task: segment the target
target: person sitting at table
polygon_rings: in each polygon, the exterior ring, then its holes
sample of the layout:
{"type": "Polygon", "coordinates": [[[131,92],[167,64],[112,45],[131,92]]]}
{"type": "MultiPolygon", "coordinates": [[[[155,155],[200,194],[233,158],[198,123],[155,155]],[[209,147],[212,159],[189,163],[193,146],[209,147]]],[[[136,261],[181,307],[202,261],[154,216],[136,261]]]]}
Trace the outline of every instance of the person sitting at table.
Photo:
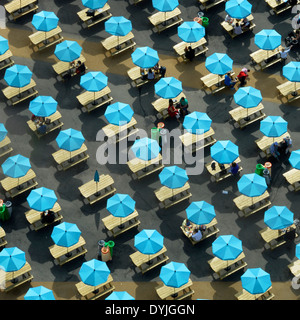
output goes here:
{"type": "Polygon", "coordinates": [[[147,69],[143,68],[140,68],[140,72],[142,80],[146,80],[147,78],[147,69]]]}
{"type": "Polygon", "coordinates": [[[285,155],[288,154],[288,153],[292,147],[292,140],[289,136],[285,136],[287,137],[284,137],[282,141],[280,143],[278,147],[278,151],[281,155],[285,155]]]}
{"type": "Polygon", "coordinates": [[[182,226],[187,235],[193,231],[191,231],[192,227],[193,227],[191,222],[189,221],[191,220],[185,219],[184,219],[182,223],[182,226]]]}
{"type": "Polygon", "coordinates": [[[246,29],[250,27],[250,22],[247,18],[246,16],[245,19],[244,17],[241,23],[241,25],[242,29],[246,29]]]}
{"type": "Polygon", "coordinates": [[[280,156],[280,154],[278,150],[278,142],[275,141],[270,147],[270,152],[273,157],[277,160],[279,160],[278,156],[280,156]]]}
{"type": "Polygon", "coordinates": [[[186,98],[182,97],[181,98],[179,101],[178,105],[180,109],[180,115],[183,117],[189,113],[188,110],[189,105],[188,104],[188,100],[186,98]]]}
{"type": "Polygon", "coordinates": [[[230,87],[231,90],[234,90],[234,87],[237,82],[238,81],[233,81],[233,79],[229,71],[225,76],[224,82],[225,86],[230,87]]]}
{"type": "Polygon", "coordinates": [[[162,77],[165,77],[166,71],[166,67],[158,65],[160,64],[158,62],[153,68],[156,74],[161,74],[162,77]]]}
{"type": "Polygon", "coordinates": [[[232,162],[232,163],[230,167],[230,171],[233,176],[237,174],[239,171],[239,166],[236,162],[232,162]]]}
{"type": "Polygon", "coordinates": [[[47,210],[43,211],[41,215],[41,219],[42,223],[52,223],[55,219],[55,215],[54,211],[50,210],[47,210]]]}
{"type": "Polygon", "coordinates": [[[85,74],[85,70],[86,70],[85,64],[83,63],[79,60],[77,64],[76,65],[76,74],[81,74],[79,75],[85,74]]]}
{"type": "Polygon", "coordinates": [[[202,233],[200,229],[201,228],[196,228],[193,230],[193,234],[191,236],[192,240],[196,242],[199,242],[202,238],[202,233]]]}
{"type": "Polygon", "coordinates": [[[155,75],[151,67],[148,71],[147,78],[149,80],[153,80],[155,77],[155,75]]]}
{"type": "Polygon", "coordinates": [[[193,60],[195,57],[195,49],[194,49],[190,46],[186,47],[185,48],[185,56],[188,60],[193,61],[193,60]]]}
{"type": "Polygon", "coordinates": [[[233,30],[234,34],[239,35],[243,33],[242,26],[238,23],[236,23],[233,30]]]}
{"type": "Polygon", "coordinates": [[[234,20],[231,16],[227,14],[225,18],[225,22],[229,23],[230,24],[231,24],[235,21],[234,20]]]}
{"type": "Polygon", "coordinates": [[[171,118],[175,118],[174,117],[178,120],[178,119],[180,116],[178,109],[175,108],[177,107],[175,107],[172,99],[169,99],[168,113],[171,118]]]}

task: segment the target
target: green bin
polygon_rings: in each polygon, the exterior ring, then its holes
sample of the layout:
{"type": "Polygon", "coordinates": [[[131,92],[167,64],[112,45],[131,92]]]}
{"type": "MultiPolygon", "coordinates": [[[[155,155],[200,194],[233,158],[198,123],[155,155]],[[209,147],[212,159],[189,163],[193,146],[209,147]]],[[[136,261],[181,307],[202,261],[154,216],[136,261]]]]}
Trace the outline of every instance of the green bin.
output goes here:
{"type": "Polygon", "coordinates": [[[205,17],[200,18],[202,19],[202,25],[203,27],[207,27],[209,24],[209,18],[205,17]]]}
{"type": "Polygon", "coordinates": [[[261,176],[263,176],[263,172],[265,168],[262,164],[257,164],[256,167],[255,173],[261,176]]]}
{"type": "Polygon", "coordinates": [[[156,140],[159,145],[160,142],[160,129],[155,127],[154,126],[151,130],[151,139],[156,140]]]}
{"type": "Polygon", "coordinates": [[[111,241],[111,240],[107,242],[106,241],[105,246],[108,246],[110,250],[111,258],[113,255],[113,248],[115,245],[114,241],[111,241]]]}
{"type": "Polygon", "coordinates": [[[9,219],[10,217],[10,213],[9,215],[8,209],[7,209],[5,204],[3,204],[0,208],[0,220],[5,221],[9,219]]]}

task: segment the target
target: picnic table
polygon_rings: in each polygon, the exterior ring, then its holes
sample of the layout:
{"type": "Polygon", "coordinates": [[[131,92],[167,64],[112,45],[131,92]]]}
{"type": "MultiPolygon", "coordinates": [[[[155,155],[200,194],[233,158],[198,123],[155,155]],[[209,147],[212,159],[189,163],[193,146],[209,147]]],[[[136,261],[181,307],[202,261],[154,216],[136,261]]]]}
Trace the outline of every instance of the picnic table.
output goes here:
{"type": "Polygon", "coordinates": [[[259,294],[252,294],[250,293],[244,289],[236,294],[235,293],[235,297],[238,299],[236,300],[272,300],[275,296],[271,291],[272,287],[272,285],[266,292],[259,294]]]}
{"type": "Polygon", "coordinates": [[[264,119],[267,115],[263,112],[264,108],[263,103],[259,103],[256,107],[250,108],[244,108],[240,106],[229,111],[231,118],[234,122],[234,126],[238,128],[243,129],[247,126],[257,121],[264,119]]]}
{"type": "Polygon", "coordinates": [[[34,51],[40,51],[49,47],[57,44],[63,41],[64,39],[62,35],[61,36],[62,30],[58,25],[57,27],[47,32],[42,31],[38,31],[28,36],[31,44],[34,51]]]}
{"type": "MultiPolygon", "coordinates": [[[[266,4],[270,5],[269,6],[276,15],[277,13],[277,15],[287,10],[292,9],[292,7],[289,2],[282,0],[265,0],[266,4]]],[[[298,4],[300,4],[300,0],[298,0],[297,3],[298,4]]]]}
{"type": "Polygon", "coordinates": [[[191,279],[189,279],[187,283],[178,288],[171,287],[164,284],[161,285],[156,288],[157,295],[158,295],[160,299],[165,300],[182,300],[186,298],[191,297],[195,293],[193,289],[192,288],[193,283],[191,279]]]}
{"type": "Polygon", "coordinates": [[[110,175],[106,175],[102,174],[99,178],[99,182],[95,182],[94,180],[91,180],[79,187],[78,188],[81,194],[89,203],[91,205],[105,198],[110,195],[114,194],[116,192],[116,188],[114,186],[114,181],[113,179],[110,175]]]}
{"type": "Polygon", "coordinates": [[[81,105],[88,113],[102,106],[110,103],[113,99],[110,95],[111,91],[109,87],[107,85],[106,87],[99,91],[95,92],[86,91],[82,93],[76,97],[79,102],[81,105]]]}
{"type": "Polygon", "coordinates": [[[3,281],[4,289],[0,288],[0,291],[4,292],[8,292],[13,289],[20,286],[21,285],[32,281],[33,277],[30,272],[32,270],[30,264],[27,262],[25,262],[25,265],[17,271],[5,272],[4,273],[3,281]]]}
{"type": "Polygon", "coordinates": [[[15,178],[7,177],[0,181],[1,184],[6,193],[12,198],[13,198],[31,189],[36,187],[38,184],[35,180],[36,176],[35,172],[31,169],[30,168],[26,175],[23,175],[25,176],[19,178],[15,178]]]}
{"type": "Polygon", "coordinates": [[[190,152],[195,152],[201,149],[209,146],[213,144],[217,141],[214,137],[215,132],[212,127],[210,129],[203,134],[193,134],[189,132],[184,133],[183,135],[179,136],[179,138],[186,149],[190,152]]]}
{"type": "Polygon", "coordinates": [[[198,0],[198,1],[205,11],[206,10],[210,10],[208,9],[212,8],[217,5],[223,3],[225,3],[229,0],[198,0]]]}
{"type": "Polygon", "coordinates": [[[288,265],[288,269],[289,268],[291,273],[296,277],[298,277],[300,274],[300,261],[299,259],[295,261],[288,265]]]}
{"type": "Polygon", "coordinates": [[[38,132],[38,125],[35,121],[31,120],[28,120],[27,122],[28,126],[33,133],[39,138],[46,135],[51,132],[57,129],[60,129],[64,124],[61,120],[62,117],[60,112],[58,111],[55,112],[55,113],[51,115],[46,118],[49,122],[48,124],[44,123],[46,126],[46,132],[44,133],[43,134],[38,132]]]}
{"type": "Polygon", "coordinates": [[[283,175],[287,181],[290,185],[289,187],[294,191],[299,191],[300,189],[300,170],[294,168],[284,173],[283,175]]]}
{"type": "Polygon", "coordinates": [[[106,229],[111,232],[114,237],[116,237],[121,234],[131,229],[139,226],[141,222],[138,219],[138,213],[135,209],[134,212],[125,217],[122,218],[116,217],[110,214],[109,216],[103,218],[102,221],[106,229]]]}
{"type": "MultiPolygon", "coordinates": [[[[226,88],[224,81],[225,79],[225,74],[223,75],[219,75],[211,73],[208,74],[200,78],[203,84],[203,88],[204,90],[206,89],[210,90],[213,94],[222,90],[226,88]]],[[[230,72],[231,77],[232,76],[236,73],[233,72],[230,72]]]]}
{"type": "Polygon", "coordinates": [[[0,70],[1,70],[8,67],[12,66],[14,63],[13,59],[12,61],[12,56],[13,56],[11,51],[8,49],[4,54],[0,55],[0,70]]]}
{"type": "Polygon", "coordinates": [[[156,197],[162,206],[166,209],[185,200],[190,198],[192,195],[189,190],[190,190],[190,186],[188,182],[186,182],[184,186],[180,188],[172,189],[165,186],[163,186],[160,188],[154,191],[156,197]]]}
{"type": "Polygon", "coordinates": [[[223,260],[216,257],[208,261],[208,263],[214,272],[214,278],[222,280],[228,276],[240,270],[245,268],[248,264],[244,261],[245,255],[243,251],[236,259],[232,260],[223,260]]]}
{"type": "MultiPolygon", "coordinates": [[[[153,102],[152,101],[152,105],[162,119],[165,119],[169,117],[168,109],[169,105],[169,99],[159,98],[153,102]]],[[[179,102],[182,97],[185,98],[187,97],[185,95],[182,91],[178,96],[172,99],[175,104],[179,102]]]]}
{"type": "MultiPolygon", "coordinates": [[[[211,162],[206,164],[205,166],[211,176],[211,180],[214,182],[218,182],[223,180],[227,178],[232,176],[230,169],[231,168],[230,164],[224,164],[224,169],[221,169],[220,165],[217,162],[213,161],[211,162]],[[215,165],[215,170],[212,169],[212,163],[215,162],[216,166],[215,165]]],[[[240,158],[238,157],[234,162],[238,164],[241,162],[240,158]]],[[[240,173],[243,169],[240,165],[239,168],[238,173],[240,173]]]]}
{"type": "Polygon", "coordinates": [[[271,203],[269,199],[270,196],[267,190],[262,195],[255,197],[250,197],[243,195],[241,195],[233,199],[233,201],[239,210],[239,215],[242,216],[247,217],[263,209],[268,207],[271,203]]]}
{"type": "Polygon", "coordinates": [[[138,123],[137,122],[133,116],[130,122],[120,126],[112,124],[109,124],[103,127],[102,129],[106,136],[110,139],[115,139],[113,142],[118,143],[122,140],[127,138],[130,136],[137,134],[138,130],[139,129],[134,126],[138,123]]]}
{"type": "Polygon", "coordinates": [[[1,141],[0,142],[0,158],[4,156],[14,150],[13,149],[11,146],[11,141],[9,137],[7,136],[1,141]]]}
{"type": "Polygon", "coordinates": [[[1,227],[0,228],[0,248],[4,248],[5,247],[7,243],[5,230],[1,227]]]}
{"type": "MultiPolygon", "coordinates": [[[[147,79],[142,79],[142,76],[140,71],[141,69],[140,67],[136,66],[127,71],[127,74],[130,79],[135,85],[138,88],[143,85],[160,79],[162,75],[161,74],[156,72],[154,73],[155,77],[155,79],[151,80],[150,78],[150,80],[146,78],[147,79]]],[[[145,69],[145,73],[147,76],[147,71],[149,70],[145,69]]]]}
{"type": "Polygon", "coordinates": [[[90,16],[86,14],[89,10],[90,9],[86,8],[78,12],[77,13],[78,16],[81,22],[85,27],[89,28],[97,24],[110,18],[113,15],[109,12],[110,8],[110,7],[107,2],[103,7],[94,11],[94,16],[90,16]]]}
{"type": "Polygon", "coordinates": [[[288,136],[291,137],[290,133],[288,132],[287,132],[282,135],[278,137],[270,137],[264,136],[256,140],[255,141],[255,142],[257,146],[261,151],[261,157],[265,157],[264,156],[268,158],[271,156],[270,149],[271,145],[275,142],[279,142],[278,143],[282,142],[284,137],[288,136]]]}
{"type": "Polygon", "coordinates": [[[193,48],[191,49],[195,49],[195,57],[205,53],[208,51],[208,47],[206,46],[207,42],[205,38],[204,37],[199,40],[190,44],[183,41],[173,46],[173,48],[179,57],[185,62],[189,61],[185,56],[185,48],[190,45],[193,48]]]}
{"type": "MultiPolygon", "coordinates": [[[[286,238],[285,240],[283,236],[288,232],[284,229],[275,230],[271,229],[268,227],[265,228],[259,231],[260,234],[263,239],[266,243],[265,242],[265,247],[266,249],[270,249],[272,250],[286,243],[286,238]]],[[[288,228],[295,230],[296,228],[295,224],[293,224],[288,228]]],[[[296,237],[298,236],[296,233],[296,237]]]]}
{"type": "Polygon", "coordinates": [[[154,27],[155,31],[159,33],[171,27],[182,23],[184,21],[183,20],[180,16],[181,12],[179,8],[177,6],[173,11],[167,12],[160,12],[162,11],[157,12],[150,16],[148,18],[150,22],[154,27]]]}
{"type": "Polygon", "coordinates": [[[76,258],[86,254],[87,250],[84,246],[86,243],[83,237],[81,235],[77,243],[69,247],[65,247],[61,246],[55,244],[49,247],[50,253],[57,263],[61,266],[68,262],[69,262],[76,258]]]}
{"type": "MultiPolygon", "coordinates": [[[[206,228],[203,232],[202,230],[202,239],[201,237],[200,241],[194,241],[191,236],[186,230],[185,226],[181,225],[180,227],[184,235],[190,240],[193,245],[195,245],[204,240],[212,236],[213,235],[217,235],[215,234],[219,233],[219,229],[215,226],[217,226],[217,219],[213,217],[212,221],[207,224],[205,224],[206,228]]],[[[193,230],[199,226],[193,223],[191,223],[192,227],[189,231],[193,230]]]]}
{"type": "Polygon", "coordinates": [[[295,82],[288,81],[276,87],[279,93],[279,98],[280,98],[286,102],[288,103],[298,99],[300,96],[300,83],[298,82],[295,83],[295,82]]]}
{"type": "Polygon", "coordinates": [[[163,246],[163,248],[156,253],[155,254],[147,255],[149,254],[144,254],[138,251],[135,252],[129,256],[133,264],[138,268],[139,268],[142,273],[143,274],[160,265],[164,263],[169,260],[169,257],[165,254],[167,250],[165,246],[163,246]]]}
{"type": "Polygon", "coordinates": [[[53,65],[53,69],[57,75],[61,78],[62,81],[64,81],[64,77],[67,73],[68,74],[72,77],[76,75],[77,75],[76,70],[76,65],[78,61],[81,61],[81,63],[85,63],[86,62],[86,58],[82,55],[80,55],[80,57],[72,62],[74,62],[74,65],[73,65],[69,62],[59,61],[53,65]]]}
{"type": "MultiPolygon", "coordinates": [[[[234,38],[239,35],[234,33],[234,27],[236,24],[237,23],[241,21],[241,19],[236,19],[234,18],[232,23],[227,22],[225,21],[221,22],[221,25],[226,32],[232,37],[230,38],[234,38]]],[[[252,14],[250,14],[247,18],[250,23],[250,26],[248,27],[242,28],[242,31],[244,31],[240,34],[243,34],[248,31],[253,30],[256,26],[253,21],[254,21],[254,18],[252,14]]]]}
{"type": "Polygon", "coordinates": [[[28,85],[27,85],[21,88],[14,87],[8,86],[2,90],[2,91],[4,95],[11,104],[13,106],[19,103],[24,101],[29,98],[38,96],[38,92],[35,88],[36,84],[34,80],[32,78],[30,82],[28,85]]]}
{"type": "Polygon", "coordinates": [[[9,15],[9,19],[13,19],[15,21],[19,18],[31,12],[32,12],[36,13],[38,9],[38,0],[21,0],[23,1],[18,0],[14,0],[10,2],[4,5],[4,6],[6,10],[9,15]]]}
{"type": "Polygon", "coordinates": [[[260,49],[250,54],[250,57],[253,64],[258,66],[261,70],[263,70],[279,62],[281,62],[280,52],[283,48],[281,45],[280,46],[276,48],[273,50],[266,50],[260,49]]]}
{"type": "Polygon", "coordinates": [[[56,163],[59,170],[64,170],[64,171],[80,163],[89,159],[89,155],[85,152],[87,152],[87,148],[85,144],[83,142],[83,145],[78,149],[71,152],[68,151],[63,149],[60,149],[52,154],[53,157],[56,163]]]}
{"type": "Polygon", "coordinates": [[[113,284],[113,279],[110,273],[107,280],[107,281],[96,286],[91,286],[86,284],[81,281],[75,285],[81,298],[83,297],[87,300],[94,300],[104,296],[105,295],[115,290],[115,286],[113,284]]]}
{"type": "Polygon", "coordinates": [[[42,220],[42,216],[41,218],[42,211],[38,211],[33,209],[31,209],[25,212],[25,216],[27,220],[34,229],[36,231],[37,231],[47,226],[60,221],[64,218],[63,217],[60,213],[61,209],[60,205],[56,202],[51,210],[52,211],[54,212],[55,216],[55,218],[53,222],[49,223],[43,223],[42,220]]]}
{"type": "Polygon", "coordinates": [[[101,41],[101,43],[107,52],[112,56],[114,56],[131,48],[133,51],[136,44],[134,41],[134,36],[132,32],[129,32],[127,35],[123,36],[117,36],[113,35],[101,41]]]}

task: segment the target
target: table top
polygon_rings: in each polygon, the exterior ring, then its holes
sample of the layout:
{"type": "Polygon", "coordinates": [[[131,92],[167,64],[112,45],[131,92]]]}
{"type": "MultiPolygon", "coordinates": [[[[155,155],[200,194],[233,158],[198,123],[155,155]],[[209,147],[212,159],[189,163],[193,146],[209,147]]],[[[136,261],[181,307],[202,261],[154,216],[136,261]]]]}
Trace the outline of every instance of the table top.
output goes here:
{"type": "Polygon", "coordinates": [[[162,157],[160,153],[157,157],[147,161],[137,158],[131,159],[131,160],[127,162],[128,166],[133,173],[139,172],[140,171],[154,164],[158,164],[161,160],[162,162],[162,157]]]}
{"type": "Polygon", "coordinates": [[[250,57],[258,64],[271,57],[275,55],[284,48],[280,45],[280,46],[276,48],[273,50],[266,50],[260,49],[250,54],[250,57]]]}
{"type": "Polygon", "coordinates": [[[283,96],[287,96],[289,94],[293,92],[298,91],[300,90],[300,82],[294,82],[288,81],[276,87],[283,96]]]}
{"type": "Polygon", "coordinates": [[[31,4],[33,4],[37,2],[37,0],[21,0],[23,1],[18,0],[14,0],[4,5],[5,9],[10,13],[14,12],[31,4]],[[20,6],[21,4],[21,8],[20,6]]]}
{"type": "Polygon", "coordinates": [[[284,173],[283,175],[290,184],[293,184],[299,181],[300,181],[300,170],[296,169],[294,169],[294,168],[284,173]]]}
{"type": "Polygon", "coordinates": [[[11,57],[12,57],[12,52],[8,49],[4,54],[0,55],[0,62],[1,62],[11,57]]]}
{"type": "Polygon", "coordinates": [[[275,8],[281,5],[286,4],[287,6],[291,6],[290,5],[287,1],[279,0],[265,0],[268,5],[272,8],[275,8]]]}
{"type": "MultiPolygon", "coordinates": [[[[168,109],[169,103],[169,99],[159,98],[153,102],[152,103],[153,106],[157,112],[161,112],[166,109],[168,109]]],[[[177,100],[176,103],[178,103],[182,97],[185,98],[187,97],[185,95],[182,91],[178,96],[172,99],[173,101],[177,100]]]]}
{"type": "MultiPolygon", "coordinates": [[[[90,9],[88,8],[87,8],[82,10],[78,12],[77,13],[77,14],[81,20],[85,22],[90,20],[94,18],[91,16],[89,16],[85,13],[90,9]]],[[[104,12],[108,11],[110,8],[110,7],[107,2],[102,8],[95,10],[95,14],[94,17],[96,17],[104,12]]]]}
{"type": "Polygon", "coordinates": [[[97,100],[110,93],[111,93],[111,91],[109,87],[107,86],[101,90],[96,92],[86,91],[82,93],[76,97],[81,105],[85,106],[94,101],[95,100],[97,100]]]}
{"type": "Polygon", "coordinates": [[[295,261],[288,265],[288,267],[293,275],[295,276],[299,276],[300,272],[300,261],[299,259],[295,261]]]}
{"type": "Polygon", "coordinates": [[[217,258],[219,257],[214,257],[213,259],[208,262],[210,266],[215,272],[219,272],[219,271],[223,270],[229,266],[233,265],[234,264],[240,260],[246,257],[243,251],[236,259],[232,260],[224,260],[217,258]]]}
{"type": "Polygon", "coordinates": [[[63,149],[60,149],[52,154],[53,157],[57,164],[60,164],[71,159],[80,154],[87,151],[87,148],[85,144],[83,142],[83,145],[78,149],[71,152],[68,151],[63,149]]]}
{"type": "Polygon", "coordinates": [[[63,31],[62,30],[58,25],[57,27],[47,32],[42,31],[38,31],[29,36],[30,41],[35,45],[36,45],[59,34],[63,31]]]}
{"type": "MultiPolygon", "coordinates": [[[[222,170],[219,165],[216,161],[213,161],[205,165],[206,168],[211,175],[214,176],[220,173],[221,171],[222,173],[222,170]],[[212,162],[216,162],[216,165],[215,170],[212,170],[211,166],[212,162]]],[[[229,169],[231,164],[224,164],[224,170],[225,170],[229,169]]],[[[238,157],[234,162],[236,163],[240,163],[241,161],[242,160],[238,157]]]]}
{"type": "Polygon", "coordinates": [[[258,106],[251,108],[244,108],[240,106],[229,111],[229,113],[236,122],[240,121],[239,120],[256,113],[264,109],[264,107],[262,103],[259,103],[258,106]]]}
{"type": "Polygon", "coordinates": [[[81,236],[80,235],[79,241],[75,244],[69,247],[65,247],[61,246],[55,244],[50,247],[49,248],[51,254],[55,259],[60,257],[66,254],[71,252],[76,249],[82,246],[86,243],[83,237],[81,236]]]}
{"type": "Polygon", "coordinates": [[[126,124],[120,126],[112,124],[109,124],[103,127],[102,129],[107,137],[111,137],[115,136],[119,134],[125,130],[132,127],[137,124],[137,122],[133,116],[131,120],[131,121],[126,124]]]}
{"type": "Polygon", "coordinates": [[[135,37],[134,36],[132,32],[129,32],[127,35],[123,36],[115,36],[113,35],[101,41],[101,43],[106,50],[108,51],[112,49],[117,47],[117,46],[122,44],[126,42],[127,41],[131,40],[135,37]]]}
{"type": "Polygon", "coordinates": [[[171,287],[164,284],[158,288],[156,290],[158,295],[161,299],[165,299],[169,297],[174,294],[179,293],[179,292],[192,286],[193,284],[192,280],[190,278],[187,283],[178,288],[171,287]]]}
{"type": "Polygon", "coordinates": [[[11,190],[28,181],[35,178],[36,176],[35,172],[31,169],[30,168],[26,175],[25,176],[18,178],[14,178],[8,177],[4,178],[1,182],[1,184],[4,190],[7,191],[11,190]]]}
{"type": "Polygon", "coordinates": [[[117,217],[112,216],[114,215],[110,215],[108,216],[103,218],[102,220],[105,226],[108,230],[112,230],[117,227],[126,222],[138,217],[138,213],[135,209],[134,212],[130,214],[126,217],[121,217],[123,218],[117,217]]]}
{"type": "MultiPolygon", "coordinates": [[[[269,243],[270,241],[275,240],[282,236],[287,232],[279,230],[274,230],[268,227],[265,227],[267,228],[261,230],[260,233],[265,242],[269,243]]],[[[290,226],[290,228],[295,229],[296,229],[295,223],[290,226]]]]}
{"type": "Polygon", "coordinates": [[[113,185],[114,181],[112,177],[109,175],[100,174],[99,181],[98,183],[93,180],[90,181],[79,187],[78,188],[81,194],[86,198],[87,198],[104,189],[108,187],[109,186],[113,185]]]}
{"type": "Polygon", "coordinates": [[[21,88],[13,87],[9,86],[3,89],[2,91],[4,95],[7,99],[11,99],[28,90],[31,89],[36,86],[35,80],[31,79],[30,83],[27,85],[21,88]]]}
{"type": "Polygon", "coordinates": [[[240,211],[251,206],[252,205],[257,203],[269,197],[269,195],[268,191],[265,191],[262,195],[255,197],[250,197],[243,195],[241,195],[233,199],[234,202],[240,211]]]}
{"type": "MultiPolygon", "coordinates": [[[[53,65],[53,68],[56,73],[60,75],[61,74],[70,70],[74,68],[74,69],[76,68],[75,66],[71,66],[70,62],[59,61],[53,65]]],[[[80,57],[78,59],[74,60],[75,64],[76,66],[76,64],[79,60],[83,63],[87,62],[86,61],[86,58],[82,55],[80,55],[80,57]]]]}
{"type": "Polygon", "coordinates": [[[185,146],[189,146],[200,141],[204,139],[206,139],[214,135],[215,133],[212,127],[210,129],[203,134],[193,134],[189,132],[184,133],[183,135],[179,136],[179,138],[185,146]]]}
{"type": "Polygon", "coordinates": [[[158,256],[166,252],[167,250],[165,246],[163,246],[163,248],[161,250],[154,254],[148,255],[149,254],[144,254],[139,251],[137,251],[134,253],[130,255],[130,257],[132,261],[136,266],[140,266],[149,261],[152,260],[158,256]]]}
{"type": "Polygon", "coordinates": [[[160,11],[155,13],[149,17],[148,18],[153,25],[155,26],[171,19],[175,17],[180,15],[181,13],[181,12],[177,6],[173,11],[167,12],[160,12],[160,11]]]}
{"type": "Polygon", "coordinates": [[[180,55],[184,55],[185,53],[185,48],[190,45],[194,49],[198,48],[198,47],[206,44],[207,42],[205,38],[204,37],[202,38],[196,42],[191,43],[187,43],[183,41],[173,46],[173,49],[180,55]]]}
{"type": "Polygon", "coordinates": [[[0,148],[2,148],[10,144],[11,142],[10,138],[7,136],[2,140],[0,142],[0,148]]]}
{"type": "Polygon", "coordinates": [[[108,281],[102,282],[104,283],[99,284],[96,286],[91,286],[84,283],[82,281],[76,284],[76,287],[79,293],[83,296],[85,296],[93,292],[94,291],[99,289],[112,282],[113,282],[113,279],[110,273],[107,280],[108,281]]]}
{"type": "Polygon", "coordinates": [[[16,271],[9,272],[5,272],[5,280],[8,281],[12,280],[32,270],[30,264],[26,261],[24,266],[18,270],[16,271]]]}
{"type": "Polygon", "coordinates": [[[182,193],[180,192],[186,191],[191,187],[187,181],[184,186],[180,188],[172,189],[165,186],[162,187],[157,190],[154,191],[156,196],[157,197],[159,201],[164,201],[171,198],[176,195],[182,193]]]}

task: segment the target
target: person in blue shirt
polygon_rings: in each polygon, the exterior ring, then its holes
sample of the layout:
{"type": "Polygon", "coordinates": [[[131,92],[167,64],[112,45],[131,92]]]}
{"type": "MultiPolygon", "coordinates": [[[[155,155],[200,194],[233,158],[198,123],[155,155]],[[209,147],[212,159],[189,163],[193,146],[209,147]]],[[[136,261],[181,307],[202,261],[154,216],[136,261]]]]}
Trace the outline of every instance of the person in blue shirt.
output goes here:
{"type": "Polygon", "coordinates": [[[230,171],[232,175],[236,175],[238,173],[239,169],[239,165],[237,163],[233,162],[230,167],[230,171]]]}
{"type": "Polygon", "coordinates": [[[225,75],[225,79],[224,82],[225,86],[231,87],[229,88],[232,90],[234,90],[234,87],[237,82],[235,80],[234,82],[230,74],[231,73],[228,73],[225,75]]]}

